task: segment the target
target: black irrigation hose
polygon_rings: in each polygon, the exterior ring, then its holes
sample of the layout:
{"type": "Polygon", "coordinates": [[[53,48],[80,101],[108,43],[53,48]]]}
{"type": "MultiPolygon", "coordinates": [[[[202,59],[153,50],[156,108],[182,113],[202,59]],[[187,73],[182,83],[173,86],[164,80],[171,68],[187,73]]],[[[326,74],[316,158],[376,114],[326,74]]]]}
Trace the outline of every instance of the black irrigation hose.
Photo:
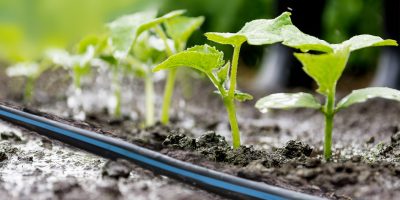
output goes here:
{"type": "Polygon", "coordinates": [[[270,200],[299,199],[315,200],[321,198],[253,181],[248,180],[230,175],[211,170],[175,159],[154,151],[114,138],[64,124],[28,113],[4,106],[0,105],[0,119],[8,121],[39,133],[48,137],[56,139],[76,147],[101,156],[112,159],[122,158],[127,159],[147,169],[149,169],[157,173],[166,175],[192,185],[197,186],[224,196],[236,199],[266,199],[270,200]]]}

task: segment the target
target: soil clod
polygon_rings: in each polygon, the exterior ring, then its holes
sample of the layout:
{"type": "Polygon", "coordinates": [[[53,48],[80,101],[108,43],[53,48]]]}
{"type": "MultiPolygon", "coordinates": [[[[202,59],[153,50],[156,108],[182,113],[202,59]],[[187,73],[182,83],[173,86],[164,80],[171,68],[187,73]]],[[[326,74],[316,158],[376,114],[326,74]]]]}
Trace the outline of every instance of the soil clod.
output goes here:
{"type": "Polygon", "coordinates": [[[4,132],[0,133],[0,139],[3,140],[12,140],[18,142],[18,141],[22,141],[21,137],[16,134],[16,133],[11,131],[9,132],[4,132]]]}
{"type": "Polygon", "coordinates": [[[310,156],[313,150],[308,144],[305,144],[299,141],[291,140],[285,145],[285,147],[281,149],[282,154],[288,158],[293,159],[293,158],[297,158],[304,155],[305,156],[310,156]]]}
{"type": "Polygon", "coordinates": [[[113,179],[125,178],[129,177],[130,173],[132,170],[132,169],[127,161],[119,160],[117,161],[108,161],[104,166],[102,170],[102,175],[108,177],[115,178],[113,179]]]}

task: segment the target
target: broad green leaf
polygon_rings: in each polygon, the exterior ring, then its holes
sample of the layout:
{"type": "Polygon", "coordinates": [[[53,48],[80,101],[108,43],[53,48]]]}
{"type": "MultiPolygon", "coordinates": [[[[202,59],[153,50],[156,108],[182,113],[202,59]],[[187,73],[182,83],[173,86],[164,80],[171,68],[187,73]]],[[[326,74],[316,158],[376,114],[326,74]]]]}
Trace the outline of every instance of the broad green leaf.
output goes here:
{"type": "Polygon", "coordinates": [[[252,100],[253,98],[253,96],[247,93],[244,93],[239,91],[235,91],[234,98],[239,101],[242,102],[249,100],[252,100]]]}
{"type": "Polygon", "coordinates": [[[362,35],[358,35],[351,38],[350,39],[345,41],[340,44],[336,44],[332,45],[335,49],[346,48],[346,47],[350,48],[350,51],[354,51],[363,48],[375,46],[398,46],[397,42],[395,40],[387,39],[389,40],[384,40],[380,37],[371,35],[364,34],[362,35]]]}
{"type": "Polygon", "coordinates": [[[145,31],[146,31],[159,25],[169,19],[173,18],[177,16],[179,16],[186,12],[185,10],[174,10],[176,11],[172,11],[162,16],[151,20],[140,25],[137,30],[136,35],[137,36],[138,36],[145,31]]]}
{"type": "Polygon", "coordinates": [[[114,57],[121,59],[125,58],[129,52],[134,41],[137,35],[138,28],[142,25],[149,22],[156,17],[157,14],[156,11],[145,11],[143,12],[139,12],[134,14],[123,16],[108,24],[108,28],[110,29],[110,34],[111,45],[114,57]]]}
{"type": "Polygon", "coordinates": [[[265,113],[266,112],[270,109],[281,109],[304,108],[310,108],[317,109],[321,108],[321,104],[310,94],[301,92],[299,93],[279,93],[266,96],[257,101],[255,107],[260,110],[260,111],[265,113]]]}
{"type": "Polygon", "coordinates": [[[191,67],[196,69],[207,74],[212,73],[212,70],[218,68],[224,64],[223,56],[223,52],[218,51],[215,47],[212,47],[208,45],[203,45],[199,46],[195,46],[186,50],[169,57],[169,58],[154,68],[153,71],[154,72],[161,70],[170,69],[178,67],[191,67]]]}
{"type": "Polygon", "coordinates": [[[259,45],[270,44],[282,41],[281,32],[283,27],[287,25],[292,25],[290,17],[291,13],[285,12],[279,16],[274,19],[264,19],[254,20],[245,24],[245,26],[237,33],[244,34],[247,38],[247,42],[252,45],[259,45]]]}
{"type": "Polygon", "coordinates": [[[23,63],[18,63],[14,65],[7,68],[6,71],[7,76],[12,77],[22,76],[27,77],[35,78],[39,77],[41,73],[45,70],[45,68],[35,62],[25,62],[23,63]]]}
{"type": "Polygon", "coordinates": [[[341,76],[347,62],[350,53],[348,48],[331,53],[316,55],[304,53],[295,53],[295,57],[302,63],[303,69],[309,76],[315,80],[319,87],[317,91],[323,95],[327,95],[332,93],[336,87],[336,83],[341,76]]]}
{"type": "Polygon", "coordinates": [[[333,52],[333,49],[330,44],[325,41],[304,33],[299,30],[298,28],[293,25],[288,25],[284,27],[283,26],[281,34],[284,39],[282,43],[283,44],[287,46],[301,50],[303,52],[307,52],[311,50],[316,51],[326,52],[328,53],[333,52]]]}
{"type": "Polygon", "coordinates": [[[172,18],[165,21],[165,25],[166,31],[169,36],[181,46],[175,48],[183,49],[187,41],[194,31],[198,29],[203,23],[204,21],[204,17],[200,16],[201,17],[194,17],[178,16],[173,18],[172,18]]]}
{"type": "Polygon", "coordinates": [[[352,93],[343,98],[337,105],[336,110],[339,110],[348,107],[353,104],[360,103],[364,102],[372,98],[381,98],[393,100],[400,101],[400,91],[398,90],[393,89],[385,87],[369,87],[371,88],[366,88],[352,91],[352,93]]]}
{"type": "Polygon", "coordinates": [[[262,19],[254,20],[245,24],[245,25],[239,32],[235,33],[220,33],[210,32],[205,34],[209,40],[223,44],[228,44],[235,45],[240,44],[245,41],[252,45],[259,45],[270,44],[282,41],[281,32],[283,27],[292,24],[289,12],[284,12],[279,16],[274,19],[262,19]]]}
{"type": "Polygon", "coordinates": [[[227,80],[229,73],[230,66],[230,62],[228,61],[225,65],[218,69],[217,74],[218,79],[220,84],[222,84],[227,80]]]}

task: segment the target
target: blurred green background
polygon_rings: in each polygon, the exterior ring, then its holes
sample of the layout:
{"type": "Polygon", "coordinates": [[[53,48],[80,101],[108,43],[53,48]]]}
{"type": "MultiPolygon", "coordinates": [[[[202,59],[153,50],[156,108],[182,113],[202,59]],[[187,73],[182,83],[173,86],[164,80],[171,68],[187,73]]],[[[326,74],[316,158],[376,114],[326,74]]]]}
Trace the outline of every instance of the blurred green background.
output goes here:
{"type": "MultiPolygon", "coordinates": [[[[201,33],[209,31],[219,31],[224,32],[237,31],[248,21],[259,18],[272,18],[279,14],[276,9],[277,0],[143,0],[18,0],[0,0],[0,60],[10,63],[38,59],[47,47],[62,47],[69,48],[86,34],[104,32],[104,24],[121,15],[128,14],[151,7],[159,8],[161,14],[176,9],[187,9],[188,15],[193,16],[203,15],[207,18],[200,32],[194,35],[189,43],[191,45],[206,42],[201,33]]],[[[322,38],[332,42],[340,42],[356,34],[367,33],[382,36],[382,10],[381,1],[369,0],[327,0],[323,16],[323,33],[322,38]]],[[[352,69],[363,69],[375,66],[378,49],[367,49],[356,53],[350,62],[352,69]]],[[[244,61],[251,66],[257,66],[264,48],[244,46],[244,61]]],[[[224,47],[228,52],[230,48],[224,47]]]]}

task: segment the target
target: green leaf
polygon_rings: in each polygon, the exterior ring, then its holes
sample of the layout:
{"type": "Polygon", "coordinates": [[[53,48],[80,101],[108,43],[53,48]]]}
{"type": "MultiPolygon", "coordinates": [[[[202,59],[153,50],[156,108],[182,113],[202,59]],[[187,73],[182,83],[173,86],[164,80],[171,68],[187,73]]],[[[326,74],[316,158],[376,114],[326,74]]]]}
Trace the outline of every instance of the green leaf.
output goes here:
{"type": "Polygon", "coordinates": [[[114,57],[121,59],[125,58],[129,52],[134,41],[137,35],[138,28],[142,25],[149,22],[156,17],[157,13],[156,11],[145,11],[143,12],[139,12],[134,14],[123,16],[108,24],[108,28],[110,29],[110,35],[111,45],[114,57]]]}
{"type": "Polygon", "coordinates": [[[331,44],[325,41],[304,33],[299,30],[298,28],[293,25],[289,25],[282,28],[282,36],[284,39],[282,43],[287,46],[294,48],[299,49],[304,52],[310,51],[310,50],[314,51],[318,51],[328,53],[346,48],[350,48],[350,51],[354,51],[363,48],[375,46],[397,46],[397,42],[394,40],[384,40],[378,36],[374,36],[365,34],[355,36],[339,44],[331,44]]]}
{"type": "Polygon", "coordinates": [[[235,91],[235,93],[234,98],[239,101],[242,102],[249,100],[252,100],[253,98],[253,96],[247,93],[244,93],[239,91],[235,91]]]}
{"type": "Polygon", "coordinates": [[[351,38],[339,44],[332,45],[333,47],[337,49],[346,48],[346,47],[350,48],[350,51],[354,51],[363,48],[375,46],[398,46],[397,42],[395,40],[387,39],[389,40],[384,40],[380,37],[371,35],[364,34],[362,35],[358,35],[351,38]]]}
{"type": "Polygon", "coordinates": [[[204,33],[208,40],[216,42],[222,44],[239,45],[243,43],[243,42],[247,40],[246,36],[242,34],[232,33],[225,33],[213,32],[204,33]]]}
{"type": "Polygon", "coordinates": [[[103,61],[109,64],[109,65],[116,66],[118,64],[118,60],[113,56],[109,55],[100,55],[99,58],[103,61]]]}
{"type": "Polygon", "coordinates": [[[200,16],[201,17],[194,17],[179,16],[172,18],[165,21],[165,25],[166,31],[169,36],[170,37],[180,45],[179,49],[185,48],[186,43],[189,38],[195,30],[196,30],[202,25],[204,21],[204,17],[200,16]]]}
{"type": "Polygon", "coordinates": [[[136,37],[137,37],[142,33],[145,31],[146,31],[159,25],[167,20],[175,17],[181,15],[187,11],[184,10],[174,10],[176,11],[172,11],[162,16],[151,20],[144,23],[139,26],[136,33],[136,37]]]}
{"type": "Polygon", "coordinates": [[[357,103],[361,103],[367,101],[368,99],[380,97],[381,98],[393,100],[400,101],[400,91],[398,90],[393,89],[385,87],[369,87],[371,88],[366,88],[352,91],[352,93],[343,98],[337,105],[336,110],[338,110],[349,107],[349,106],[357,103]]]}
{"type": "Polygon", "coordinates": [[[283,27],[292,24],[289,12],[284,12],[279,16],[274,19],[262,19],[254,20],[245,24],[245,25],[239,32],[235,33],[222,33],[210,32],[205,34],[208,39],[215,42],[219,43],[224,44],[238,45],[247,40],[248,43],[252,45],[259,45],[270,44],[282,41],[281,32],[283,27]]]}
{"type": "Polygon", "coordinates": [[[160,64],[156,66],[153,70],[153,72],[180,67],[191,67],[196,69],[207,74],[212,73],[212,70],[218,68],[224,64],[223,56],[223,52],[218,51],[215,47],[212,47],[208,45],[202,45],[200,46],[195,46],[186,50],[171,56],[166,60],[160,64]]]}
{"type": "Polygon", "coordinates": [[[299,93],[279,93],[266,96],[257,101],[255,107],[264,113],[268,111],[270,109],[283,109],[302,108],[306,108],[321,109],[321,104],[310,94],[301,92],[299,93]]]}
{"type": "Polygon", "coordinates": [[[304,33],[299,30],[298,28],[293,25],[288,25],[283,28],[281,34],[284,39],[285,40],[281,43],[287,46],[301,50],[303,52],[307,52],[311,50],[316,51],[326,52],[328,53],[333,52],[333,49],[330,44],[325,41],[304,33]]]}
{"type": "Polygon", "coordinates": [[[304,53],[295,53],[295,57],[302,63],[303,69],[309,76],[315,80],[319,87],[317,91],[324,95],[328,95],[335,91],[337,81],[341,76],[347,62],[350,53],[348,48],[347,48],[331,53],[316,55],[304,53]]]}
{"type": "Polygon", "coordinates": [[[247,38],[248,43],[252,45],[258,45],[271,44],[282,41],[281,32],[283,27],[287,26],[292,24],[290,17],[291,13],[285,12],[279,16],[274,19],[264,19],[254,20],[245,24],[245,26],[237,33],[244,34],[247,38]]]}
{"type": "Polygon", "coordinates": [[[219,68],[217,72],[217,76],[220,84],[222,84],[227,80],[229,73],[230,66],[230,62],[228,61],[225,65],[219,68]]]}
{"type": "Polygon", "coordinates": [[[80,54],[84,54],[89,46],[93,46],[96,47],[101,41],[101,40],[98,36],[94,35],[89,35],[85,37],[77,44],[76,49],[77,53],[80,54]]]}

